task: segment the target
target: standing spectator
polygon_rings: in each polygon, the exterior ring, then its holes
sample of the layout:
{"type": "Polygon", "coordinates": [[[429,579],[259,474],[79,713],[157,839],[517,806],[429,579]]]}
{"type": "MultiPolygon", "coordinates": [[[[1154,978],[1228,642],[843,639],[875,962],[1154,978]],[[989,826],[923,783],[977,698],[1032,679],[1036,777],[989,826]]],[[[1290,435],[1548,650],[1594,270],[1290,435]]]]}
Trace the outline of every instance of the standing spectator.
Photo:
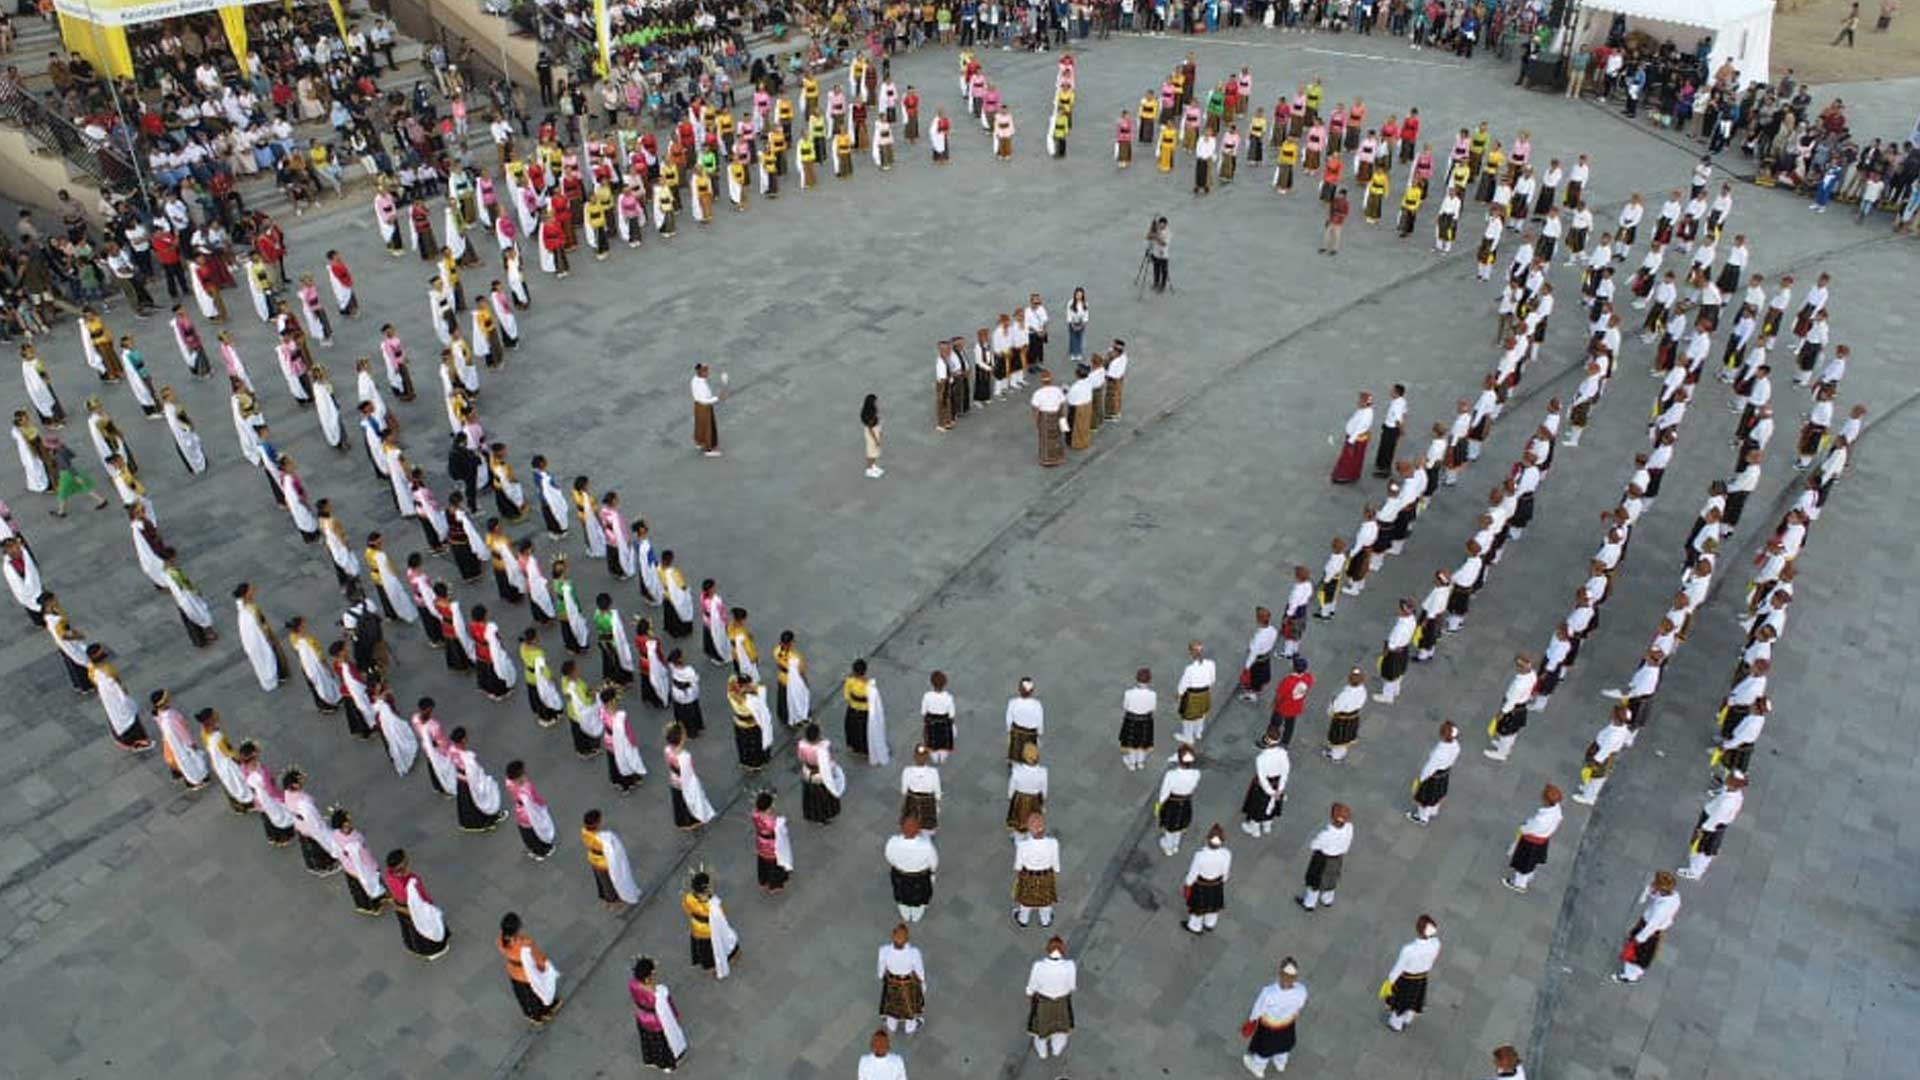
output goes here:
{"type": "Polygon", "coordinates": [[[1344,225],[1350,212],[1350,203],[1347,189],[1343,186],[1335,194],[1329,205],[1320,253],[1333,256],[1338,254],[1344,225]]]}
{"type": "Polygon", "coordinates": [[[863,432],[866,464],[865,475],[870,478],[878,478],[884,475],[884,469],[878,464],[883,442],[883,432],[877,402],[877,395],[868,394],[861,408],[860,416],[863,432]]]}

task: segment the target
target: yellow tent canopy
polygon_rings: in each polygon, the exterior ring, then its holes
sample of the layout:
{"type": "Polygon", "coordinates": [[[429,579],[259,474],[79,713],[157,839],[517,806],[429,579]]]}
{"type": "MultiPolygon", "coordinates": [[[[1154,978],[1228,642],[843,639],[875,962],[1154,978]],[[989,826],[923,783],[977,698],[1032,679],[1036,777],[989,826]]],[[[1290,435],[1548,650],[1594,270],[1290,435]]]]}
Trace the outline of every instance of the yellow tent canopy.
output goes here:
{"type": "Polygon", "coordinates": [[[86,58],[96,69],[120,78],[133,75],[133,67],[126,35],[128,27],[219,10],[230,45],[244,69],[247,46],[244,7],[273,0],[54,0],[65,48],[86,58]]]}

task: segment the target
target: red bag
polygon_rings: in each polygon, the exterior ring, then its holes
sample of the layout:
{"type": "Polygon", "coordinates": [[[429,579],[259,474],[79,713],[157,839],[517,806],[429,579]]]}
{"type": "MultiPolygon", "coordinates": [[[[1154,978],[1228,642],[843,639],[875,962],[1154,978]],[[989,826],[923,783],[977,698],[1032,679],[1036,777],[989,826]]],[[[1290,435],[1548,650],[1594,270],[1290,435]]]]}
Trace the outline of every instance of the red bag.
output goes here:
{"type": "Polygon", "coordinates": [[[1249,1020],[1241,1026],[1241,1037],[1250,1039],[1254,1034],[1256,1027],[1256,1022],[1249,1020]]]}
{"type": "Polygon", "coordinates": [[[1248,690],[1252,688],[1252,678],[1250,668],[1243,668],[1239,675],[1238,683],[1241,689],[1248,690]]]}

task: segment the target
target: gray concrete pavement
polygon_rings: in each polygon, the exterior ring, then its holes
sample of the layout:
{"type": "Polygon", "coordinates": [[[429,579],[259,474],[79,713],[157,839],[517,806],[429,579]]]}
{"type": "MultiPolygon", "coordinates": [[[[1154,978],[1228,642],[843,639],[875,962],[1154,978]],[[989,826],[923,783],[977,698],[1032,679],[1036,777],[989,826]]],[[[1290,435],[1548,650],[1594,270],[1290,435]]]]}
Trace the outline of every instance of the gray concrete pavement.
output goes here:
{"type": "MultiPolygon", "coordinates": [[[[1166,39],[1116,41],[1085,53],[1071,157],[1041,156],[1053,58],[988,53],[1023,130],[1013,165],[990,162],[983,136],[959,124],[948,170],[905,148],[898,169],[783,197],[534,287],[528,343],[484,385],[488,431],[622,497],[688,565],[752,611],[764,648],[784,626],[801,634],[822,699],[853,657],[871,657],[891,708],[895,755],[911,747],[915,698],[933,666],[950,672],[961,709],[960,751],[946,769],[939,894],[916,934],[931,972],[930,1025],[902,1046],[914,1076],[1233,1075],[1242,1012],[1281,954],[1296,955],[1313,993],[1294,1070],[1314,1075],[1474,1076],[1500,1041],[1539,1049],[1547,1076],[1775,1076],[1898,1072],[1894,1032],[1914,1015],[1910,794],[1910,584],[1896,536],[1914,496],[1898,465],[1913,413],[1875,429],[1813,536],[1776,682],[1776,716],[1748,808],[1645,985],[1626,992],[1604,980],[1643,876],[1681,861],[1703,778],[1699,747],[1736,648],[1740,562],[1671,673],[1652,729],[1596,810],[1574,809],[1531,896],[1498,888],[1507,842],[1545,780],[1564,785],[1667,600],[1677,552],[1707,482],[1728,470],[1731,420],[1710,384],[1579,669],[1504,768],[1476,755],[1514,651],[1538,651],[1581,577],[1599,513],[1625,482],[1655,388],[1633,339],[1585,443],[1560,452],[1535,521],[1478,598],[1470,626],[1412,674],[1400,705],[1369,708],[1364,742],[1343,770],[1318,758],[1323,706],[1341,669],[1373,660],[1394,602],[1455,561],[1480,501],[1552,394],[1569,395],[1582,334],[1564,297],[1548,345],[1483,460],[1424,514],[1407,550],[1305,642],[1322,682],[1298,740],[1288,811],[1271,839],[1229,834],[1237,859],[1221,932],[1196,942],[1178,930],[1180,858],[1164,859],[1142,829],[1158,774],[1120,771],[1112,742],[1129,673],[1148,663],[1169,700],[1187,638],[1205,638],[1231,676],[1257,603],[1279,604],[1292,563],[1316,565],[1382,485],[1328,486],[1329,445],[1356,388],[1408,384],[1414,439],[1490,366],[1494,292],[1473,282],[1469,241],[1450,259],[1430,253],[1431,205],[1412,241],[1355,222],[1337,260],[1312,255],[1322,216],[1305,192],[1275,197],[1254,169],[1204,201],[1188,196],[1189,171],[1111,170],[1111,118],[1189,46],[1166,39]],[[925,397],[931,338],[967,334],[1036,289],[1059,318],[1076,284],[1092,296],[1091,344],[1125,336],[1135,359],[1124,422],[1059,471],[1036,469],[1025,404],[996,404],[936,436],[925,397]],[[1081,1033],[1059,1070],[1033,1063],[1021,1033],[1023,972],[1044,938],[1009,926],[1000,707],[1025,673],[1047,703],[1052,822],[1066,849],[1061,924],[1082,964],[1081,1033]],[[1446,944],[1425,1019],[1401,1037],[1380,1026],[1372,992],[1421,911],[1440,919],[1446,944]],[[1359,834],[1336,908],[1309,918],[1292,905],[1310,836],[1333,798],[1353,804],[1359,834]],[[1440,821],[1418,831],[1399,812],[1439,719],[1460,722],[1468,749],[1440,821]],[[684,382],[696,357],[731,371],[721,460],[690,450],[684,382]],[[1146,218],[1174,219],[1176,295],[1136,302],[1131,282],[1146,218]],[[886,478],[862,479],[856,413],[877,392],[887,420],[886,478]]],[[[13,750],[0,795],[0,960],[4,960],[6,1069],[17,1076],[185,1076],[237,1070],[304,1076],[630,1075],[639,1067],[622,982],[630,956],[654,954],[687,1014],[690,1076],[847,1077],[876,1017],[871,955],[894,921],[879,849],[897,810],[895,770],[852,765],[846,814],[825,830],[801,823],[790,749],[760,777],[738,776],[723,732],[696,749],[721,818],[694,838],[672,831],[660,769],[627,801],[516,699],[497,707],[452,681],[412,631],[395,632],[401,699],[433,693],[493,768],[524,757],[553,804],[562,844],[551,862],[528,864],[512,834],[463,835],[445,803],[313,714],[300,686],[261,696],[235,644],[226,589],[243,577],[260,584],[268,614],[330,620],[339,606],[323,553],[299,546],[236,454],[221,392],[185,382],[162,323],[115,318],[187,398],[216,466],[190,481],[121,390],[108,398],[139,449],[167,532],[229,632],[206,654],[187,651],[171,607],[145,590],[111,511],[54,523],[8,479],[6,493],[78,623],[116,648],[135,691],[163,683],[309,771],[321,802],[351,805],[376,849],[404,844],[448,912],[457,947],[430,967],[402,952],[391,921],[356,918],[338,881],[314,882],[211,795],[178,796],[157,761],[126,759],[107,742],[97,704],[73,699],[40,634],[0,636],[0,730],[13,750]],[[488,941],[499,912],[517,909],[565,973],[566,1010],[547,1030],[525,1032],[488,941]],[[736,976],[718,985],[689,969],[677,893],[692,865],[710,867],[745,942],[736,976]],[[648,898],[621,918],[596,905],[574,826],[596,804],[626,839],[648,898]],[[755,891],[745,799],[770,783],[793,818],[799,873],[786,896],[755,891]]],[[[1195,44],[1204,81],[1251,63],[1259,101],[1317,71],[1335,100],[1362,94],[1377,116],[1417,101],[1433,138],[1485,116],[1502,132],[1531,128],[1541,157],[1591,152],[1602,221],[1629,191],[1683,183],[1690,155],[1559,98],[1511,92],[1499,67],[1454,64],[1384,42],[1267,37],[1195,44]]],[[[1742,188],[1732,227],[1752,237],[1758,272],[1835,273],[1834,336],[1856,354],[1842,397],[1888,411],[1915,390],[1902,353],[1912,249],[1768,193],[1742,188]]],[[[368,211],[291,223],[296,264],[340,246],[365,284],[369,309],[325,360],[339,373],[392,319],[425,363],[424,268],[382,255],[368,211]]],[[[334,459],[279,385],[258,323],[235,321],[276,430],[357,534],[374,527],[416,546],[357,452],[334,459]]],[[[1234,820],[1264,709],[1231,703],[1210,730],[1196,821],[1234,820]]],[[[898,78],[958,117],[951,53],[901,60],[898,78]]],[[[418,460],[440,474],[440,406],[427,394],[400,409],[418,460]]],[[[44,351],[71,410],[95,387],[65,329],[44,351]]],[[[1775,462],[1738,543],[1772,527],[1770,500],[1794,478],[1775,462]]],[[[572,555],[587,595],[608,584],[577,546],[537,542],[572,555]]],[[[1781,380],[1782,451],[1805,401],[1781,380]]],[[[708,718],[726,715],[711,667],[708,718]]]]}

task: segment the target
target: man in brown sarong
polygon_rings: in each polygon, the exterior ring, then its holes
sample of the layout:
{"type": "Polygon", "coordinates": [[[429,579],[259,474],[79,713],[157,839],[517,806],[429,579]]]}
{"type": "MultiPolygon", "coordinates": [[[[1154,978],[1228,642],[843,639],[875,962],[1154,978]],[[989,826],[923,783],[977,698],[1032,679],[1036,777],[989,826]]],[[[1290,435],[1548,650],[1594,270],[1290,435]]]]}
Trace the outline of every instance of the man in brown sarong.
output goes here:
{"type": "Polygon", "coordinates": [[[1036,423],[1039,441],[1038,460],[1042,467],[1054,467],[1064,463],[1065,455],[1061,427],[1061,414],[1066,402],[1066,394],[1054,384],[1051,372],[1043,370],[1040,375],[1042,385],[1033,393],[1030,400],[1036,423]]]}
{"type": "Polygon", "coordinates": [[[706,457],[721,457],[717,425],[716,406],[722,399],[710,386],[708,365],[698,362],[694,368],[694,375],[690,384],[694,417],[693,441],[706,457]]]}

